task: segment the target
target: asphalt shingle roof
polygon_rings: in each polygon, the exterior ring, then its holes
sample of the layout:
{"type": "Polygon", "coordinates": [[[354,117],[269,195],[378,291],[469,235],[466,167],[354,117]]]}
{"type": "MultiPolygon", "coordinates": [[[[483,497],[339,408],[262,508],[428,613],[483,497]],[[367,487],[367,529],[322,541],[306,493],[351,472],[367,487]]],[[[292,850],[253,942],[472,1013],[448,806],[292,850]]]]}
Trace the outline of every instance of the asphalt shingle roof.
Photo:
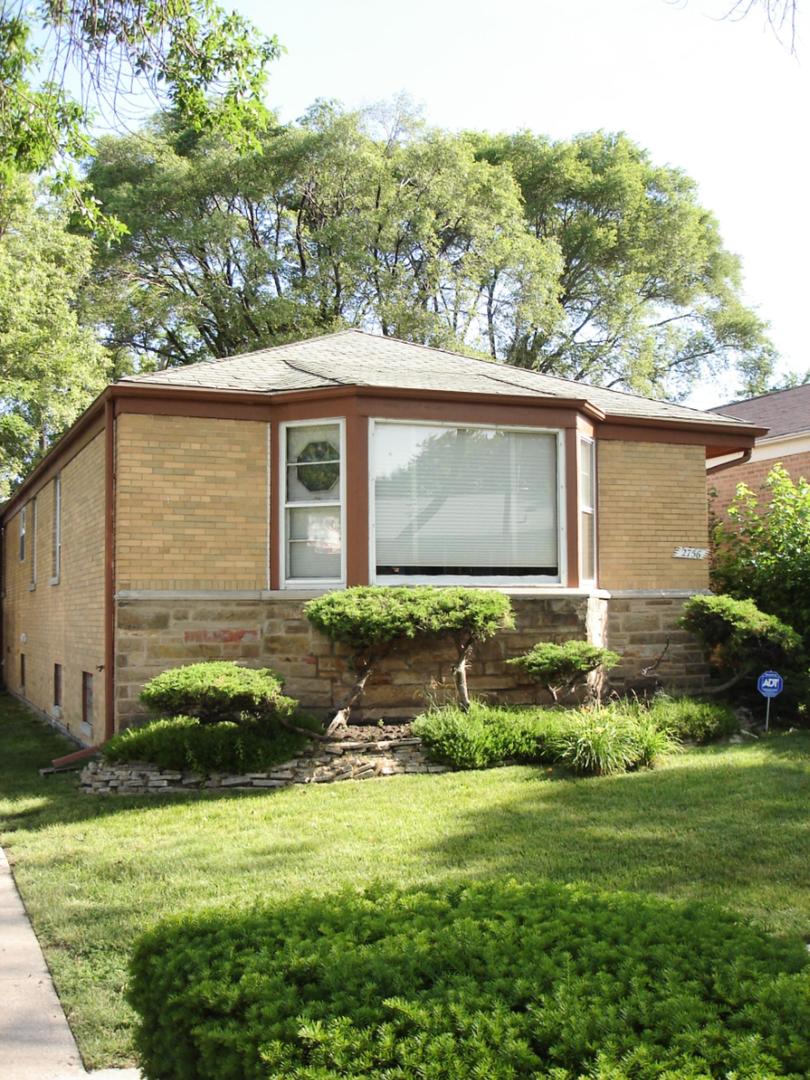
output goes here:
{"type": "Polygon", "coordinates": [[[767,438],[803,432],[810,430],[810,384],[769,393],[720,406],[709,411],[734,417],[750,424],[755,424],[769,429],[767,438]]]}
{"type": "Polygon", "coordinates": [[[711,415],[697,409],[588,385],[494,362],[466,357],[451,352],[352,329],[316,338],[216,360],[123,378],[120,383],[136,382],[159,386],[275,393],[348,385],[422,390],[451,391],[561,399],[586,399],[609,416],[727,424],[733,428],[741,422],[730,416],[711,415]]]}

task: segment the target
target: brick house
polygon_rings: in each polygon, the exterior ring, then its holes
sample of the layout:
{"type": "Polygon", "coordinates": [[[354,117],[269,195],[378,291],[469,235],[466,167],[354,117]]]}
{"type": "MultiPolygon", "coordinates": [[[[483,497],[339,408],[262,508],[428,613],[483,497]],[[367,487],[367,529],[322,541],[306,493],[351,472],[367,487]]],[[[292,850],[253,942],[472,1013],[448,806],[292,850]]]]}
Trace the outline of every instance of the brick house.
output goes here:
{"type": "MultiPolygon", "coordinates": [[[[503,588],[512,595],[519,622],[484,649],[471,670],[471,691],[509,701],[533,701],[536,691],[503,662],[538,640],[585,636],[625,653],[617,681],[630,679],[672,639],[658,674],[681,689],[700,686],[704,669],[701,653],[675,625],[684,597],[707,586],[705,459],[750,448],[759,429],[748,423],[353,330],[250,354],[122,379],[104,392],[36,468],[3,509],[3,666],[6,687],[85,743],[98,742],[139,717],[139,687],[159,670],[204,657],[223,657],[272,666],[286,677],[288,690],[308,707],[327,710],[340,700],[347,675],[345,660],[310,628],[301,614],[304,600],[325,590],[362,583],[463,583],[503,588]]],[[[439,686],[448,673],[447,657],[402,655],[392,659],[370,690],[367,716],[406,714],[424,705],[425,667],[439,686]]]]}
{"type": "Polygon", "coordinates": [[[795,481],[802,477],[810,480],[810,384],[776,391],[718,407],[711,412],[737,418],[748,424],[754,424],[768,431],[756,439],[754,447],[740,455],[725,455],[714,462],[707,462],[707,475],[711,510],[720,515],[729,504],[739,483],[745,483],[755,491],[759,489],[774,466],[780,462],[795,481]]]}

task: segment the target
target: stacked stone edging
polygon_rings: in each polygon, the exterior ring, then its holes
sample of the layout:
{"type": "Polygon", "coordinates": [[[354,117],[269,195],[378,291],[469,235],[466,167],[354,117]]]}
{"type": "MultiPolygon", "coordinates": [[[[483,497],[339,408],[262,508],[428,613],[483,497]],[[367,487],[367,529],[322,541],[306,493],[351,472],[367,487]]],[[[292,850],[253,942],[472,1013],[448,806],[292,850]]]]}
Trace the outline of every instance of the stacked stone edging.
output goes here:
{"type": "Polygon", "coordinates": [[[280,788],[309,783],[329,783],[344,780],[359,780],[402,774],[447,772],[446,767],[429,762],[417,737],[384,739],[375,742],[346,740],[313,745],[311,752],[261,772],[249,772],[238,775],[217,773],[206,776],[190,771],[165,770],[148,763],[122,763],[90,762],[81,773],[81,791],[90,794],[168,794],[193,790],[230,789],[239,790],[280,788]]]}

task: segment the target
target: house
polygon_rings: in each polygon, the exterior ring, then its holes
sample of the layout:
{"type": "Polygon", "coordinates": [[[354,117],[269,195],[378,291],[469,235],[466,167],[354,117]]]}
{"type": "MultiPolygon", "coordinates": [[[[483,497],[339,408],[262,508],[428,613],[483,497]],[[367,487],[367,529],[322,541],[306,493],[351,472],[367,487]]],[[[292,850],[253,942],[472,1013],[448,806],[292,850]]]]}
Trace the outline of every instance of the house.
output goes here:
{"type": "Polygon", "coordinates": [[[802,477],[810,480],[810,384],[764,394],[718,407],[711,412],[730,416],[769,430],[757,438],[754,447],[743,455],[724,455],[715,462],[707,463],[707,476],[711,510],[720,516],[731,501],[738,484],[745,483],[756,492],[761,487],[770,471],[776,464],[781,463],[795,481],[802,477]]]}
{"type": "MultiPolygon", "coordinates": [[[[485,647],[471,671],[471,691],[509,701],[531,701],[537,691],[504,661],[539,640],[576,637],[607,644],[626,654],[617,681],[632,679],[671,641],[658,673],[674,687],[699,688],[704,674],[703,654],[676,623],[684,597],[707,587],[705,459],[748,450],[761,429],[747,422],[356,331],[345,332],[192,366],[128,377],[107,388],[29,476],[3,510],[3,664],[6,687],[85,743],[100,741],[138,718],[141,685],[158,671],[208,656],[270,665],[286,676],[288,691],[308,707],[327,710],[341,699],[347,677],[345,659],[311,629],[301,613],[304,600],[325,590],[366,583],[462,583],[508,590],[517,609],[517,628],[485,647]]],[[[431,654],[416,665],[406,653],[393,658],[369,692],[368,715],[404,714],[424,706],[426,663],[440,694],[448,658],[431,654]]]]}

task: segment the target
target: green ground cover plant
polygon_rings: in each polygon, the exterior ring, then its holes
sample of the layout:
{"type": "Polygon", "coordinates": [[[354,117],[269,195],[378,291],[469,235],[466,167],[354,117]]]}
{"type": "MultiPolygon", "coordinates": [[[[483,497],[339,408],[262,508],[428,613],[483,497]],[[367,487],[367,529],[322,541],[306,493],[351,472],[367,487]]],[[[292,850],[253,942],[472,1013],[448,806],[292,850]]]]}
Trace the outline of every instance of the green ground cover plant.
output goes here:
{"type": "MultiPolygon", "coordinates": [[[[703,901],[751,916],[759,926],[796,942],[810,937],[810,893],[806,884],[810,859],[810,732],[779,733],[740,745],[712,745],[665,757],[657,769],[577,781],[549,766],[520,766],[339,784],[299,786],[271,793],[215,792],[197,795],[100,799],[80,794],[75,773],[41,777],[37,770],[72,746],[9,697],[0,698],[0,836],[88,1068],[135,1064],[132,1036],[135,1015],[125,1000],[130,953],[137,938],[164,918],[219,907],[239,910],[313,894],[331,897],[344,886],[355,890],[379,882],[392,889],[431,888],[512,878],[630,892],[641,898],[703,901]]],[[[767,1073],[740,1073],[741,1080],[763,1080],[767,1073]]]]}
{"type": "MultiPolygon", "coordinates": [[[[446,706],[416,717],[412,729],[422,740],[429,754],[438,761],[463,769],[481,769],[508,762],[566,765],[579,775],[605,775],[653,765],[664,755],[678,749],[680,741],[671,716],[666,726],[655,705],[647,707],[635,702],[613,702],[603,706],[561,710],[551,709],[501,708],[474,701],[466,714],[454,706],[446,706]]],[[[678,715],[678,709],[670,704],[670,714],[678,715]]]]}
{"type": "Polygon", "coordinates": [[[406,892],[383,888],[282,902],[246,913],[223,910],[170,920],[144,935],[134,950],[129,998],[141,1017],[136,1039],[147,1074],[166,1080],[266,1080],[285,1077],[306,1080],[371,1077],[407,1080],[411,1077],[574,1080],[588,1075],[623,1080],[658,1080],[662,1077],[806,1077],[810,1071],[810,965],[801,941],[783,942],[710,906],[682,905],[577,887],[511,881],[478,883],[406,892]]]}
{"type": "MultiPolygon", "coordinates": [[[[266,730],[256,731],[242,724],[226,721],[214,724],[203,724],[199,718],[178,716],[156,720],[141,727],[129,729],[113,737],[101,748],[104,760],[117,763],[144,762],[173,770],[188,770],[205,775],[215,772],[241,773],[247,770],[258,770],[285,762],[303,751],[307,745],[307,736],[282,729],[270,734],[266,730]]],[[[304,723],[297,717],[297,724],[304,723]]]]}

